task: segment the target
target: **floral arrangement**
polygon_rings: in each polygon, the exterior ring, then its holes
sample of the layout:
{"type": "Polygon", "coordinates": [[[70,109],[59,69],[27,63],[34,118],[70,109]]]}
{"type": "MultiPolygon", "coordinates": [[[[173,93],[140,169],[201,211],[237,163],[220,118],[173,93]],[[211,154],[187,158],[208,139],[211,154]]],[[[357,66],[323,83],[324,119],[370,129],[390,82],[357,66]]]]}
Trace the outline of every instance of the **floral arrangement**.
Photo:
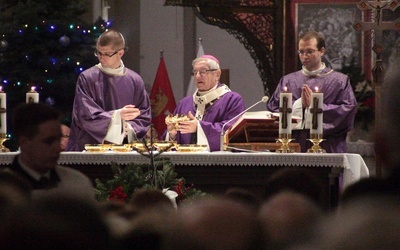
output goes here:
{"type": "Polygon", "coordinates": [[[357,112],[355,116],[354,125],[355,127],[359,127],[363,130],[368,131],[370,126],[374,124],[375,118],[375,92],[371,83],[371,81],[367,80],[360,67],[355,66],[353,61],[349,66],[342,65],[342,73],[348,75],[358,104],[357,107],[357,112]]]}
{"type": "Polygon", "coordinates": [[[360,129],[368,131],[369,130],[369,126],[374,123],[375,115],[375,93],[372,88],[370,81],[364,80],[363,82],[359,82],[356,86],[354,91],[358,103],[358,107],[357,112],[355,116],[355,126],[360,125],[360,129]]]}
{"type": "Polygon", "coordinates": [[[134,149],[142,155],[149,158],[149,164],[143,163],[132,163],[126,166],[121,166],[115,163],[112,164],[111,168],[114,175],[113,178],[103,183],[98,179],[95,180],[95,189],[96,199],[100,201],[114,200],[126,203],[130,200],[135,191],[142,188],[157,189],[163,190],[163,192],[169,191],[173,191],[177,193],[176,201],[178,205],[183,202],[193,201],[195,199],[209,195],[191,186],[186,186],[186,182],[184,178],[177,178],[177,174],[174,170],[174,166],[169,159],[160,157],[161,154],[169,149],[172,145],[161,150],[156,153],[150,148],[153,143],[149,144],[144,139],[145,150],[134,149]]]}

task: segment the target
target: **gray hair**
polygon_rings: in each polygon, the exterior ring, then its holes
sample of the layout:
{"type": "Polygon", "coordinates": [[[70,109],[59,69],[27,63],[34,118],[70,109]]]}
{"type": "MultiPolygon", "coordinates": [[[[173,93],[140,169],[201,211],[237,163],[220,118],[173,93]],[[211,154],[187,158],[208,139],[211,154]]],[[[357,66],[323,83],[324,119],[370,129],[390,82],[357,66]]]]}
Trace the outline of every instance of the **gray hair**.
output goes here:
{"type": "Polygon", "coordinates": [[[208,64],[209,69],[220,69],[220,67],[219,63],[214,60],[213,60],[209,58],[204,58],[200,57],[195,59],[192,61],[192,65],[193,67],[196,63],[201,62],[206,62],[207,66],[208,64]]]}

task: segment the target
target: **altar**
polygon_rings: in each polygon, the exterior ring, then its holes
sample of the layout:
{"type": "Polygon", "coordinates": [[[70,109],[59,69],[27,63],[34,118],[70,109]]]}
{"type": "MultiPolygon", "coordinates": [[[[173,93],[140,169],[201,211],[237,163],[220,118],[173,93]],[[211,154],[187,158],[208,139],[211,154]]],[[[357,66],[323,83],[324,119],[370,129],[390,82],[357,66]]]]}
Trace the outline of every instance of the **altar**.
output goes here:
{"type": "MultiPolygon", "coordinates": [[[[167,158],[173,163],[179,176],[185,178],[187,184],[206,192],[213,193],[221,193],[230,187],[239,187],[248,189],[258,194],[263,194],[267,178],[277,170],[285,167],[304,168],[311,170],[321,179],[324,185],[325,203],[327,207],[335,207],[338,203],[339,194],[342,189],[361,178],[369,177],[369,171],[362,157],[357,154],[332,154],[280,153],[262,152],[256,153],[210,152],[192,152],[188,153],[176,152],[165,152],[160,157],[167,158]]],[[[84,173],[94,181],[96,179],[105,180],[112,177],[111,164],[116,163],[122,165],[133,163],[149,163],[150,159],[135,152],[109,152],[104,153],[80,152],[65,152],[61,153],[59,161],[61,165],[72,167],[84,173]]],[[[0,154],[0,168],[10,164],[16,153],[12,152],[0,154]]]]}

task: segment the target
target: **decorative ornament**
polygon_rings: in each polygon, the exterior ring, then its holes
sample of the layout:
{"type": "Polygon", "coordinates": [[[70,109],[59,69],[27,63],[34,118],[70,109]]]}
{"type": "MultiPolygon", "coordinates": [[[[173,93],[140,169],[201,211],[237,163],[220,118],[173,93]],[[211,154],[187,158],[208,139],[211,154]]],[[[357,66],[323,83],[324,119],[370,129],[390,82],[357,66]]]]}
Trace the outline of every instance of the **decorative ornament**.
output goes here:
{"type": "Polygon", "coordinates": [[[63,46],[68,46],[70,43],[70,38],[68,36],[64,35],[59,39],[60,44],[63,46]]]}
{"type": "Polygon", "coordinates": [[[5,51],[8,47],[9,44],[8,43],[6,40],[1,40],[0,43],[0,49],[1,51],[5,51]]]}
{"type": "Polygon", "coordinates": [[[50,106],[54,106],[55,104],[55,99],[52,97],[50,96],[45,99],[45,103],[49,105],[50,106]]]}

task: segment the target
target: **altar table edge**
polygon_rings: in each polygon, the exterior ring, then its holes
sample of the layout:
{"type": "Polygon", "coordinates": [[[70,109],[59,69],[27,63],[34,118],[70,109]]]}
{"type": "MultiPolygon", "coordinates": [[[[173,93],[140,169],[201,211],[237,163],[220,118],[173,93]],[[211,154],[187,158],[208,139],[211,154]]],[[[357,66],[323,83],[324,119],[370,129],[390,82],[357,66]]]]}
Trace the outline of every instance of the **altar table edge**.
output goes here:
{"type": "MultiPolygon", "coordinates": [[[[369,176],[369,170],[360,154],[341,154],[331,153],[319,154],[297,153],[273,153],[269,152],[251,153],[213,152],[214,153],[204,152],[193,152],[189,153],[175,152],[165,152],[157,158],[168,158],[173,164],[194,166],[199,165],[244,166],[263,166],[267,165],[288,166],[321,167],[332,167],[343,168],[343,188],[358,180],[369,176]]],[[[136,152],[108,152],[104,153],[82,152],[63,152],[60,154],[59,165],[85,164],[106,165],[114,162],[118,164],[126,165],[132,163],[149,163],[150,159],[136,152]]],[[[0,165],[9,165],[18,152],[0,153],[0,165]]]]}

